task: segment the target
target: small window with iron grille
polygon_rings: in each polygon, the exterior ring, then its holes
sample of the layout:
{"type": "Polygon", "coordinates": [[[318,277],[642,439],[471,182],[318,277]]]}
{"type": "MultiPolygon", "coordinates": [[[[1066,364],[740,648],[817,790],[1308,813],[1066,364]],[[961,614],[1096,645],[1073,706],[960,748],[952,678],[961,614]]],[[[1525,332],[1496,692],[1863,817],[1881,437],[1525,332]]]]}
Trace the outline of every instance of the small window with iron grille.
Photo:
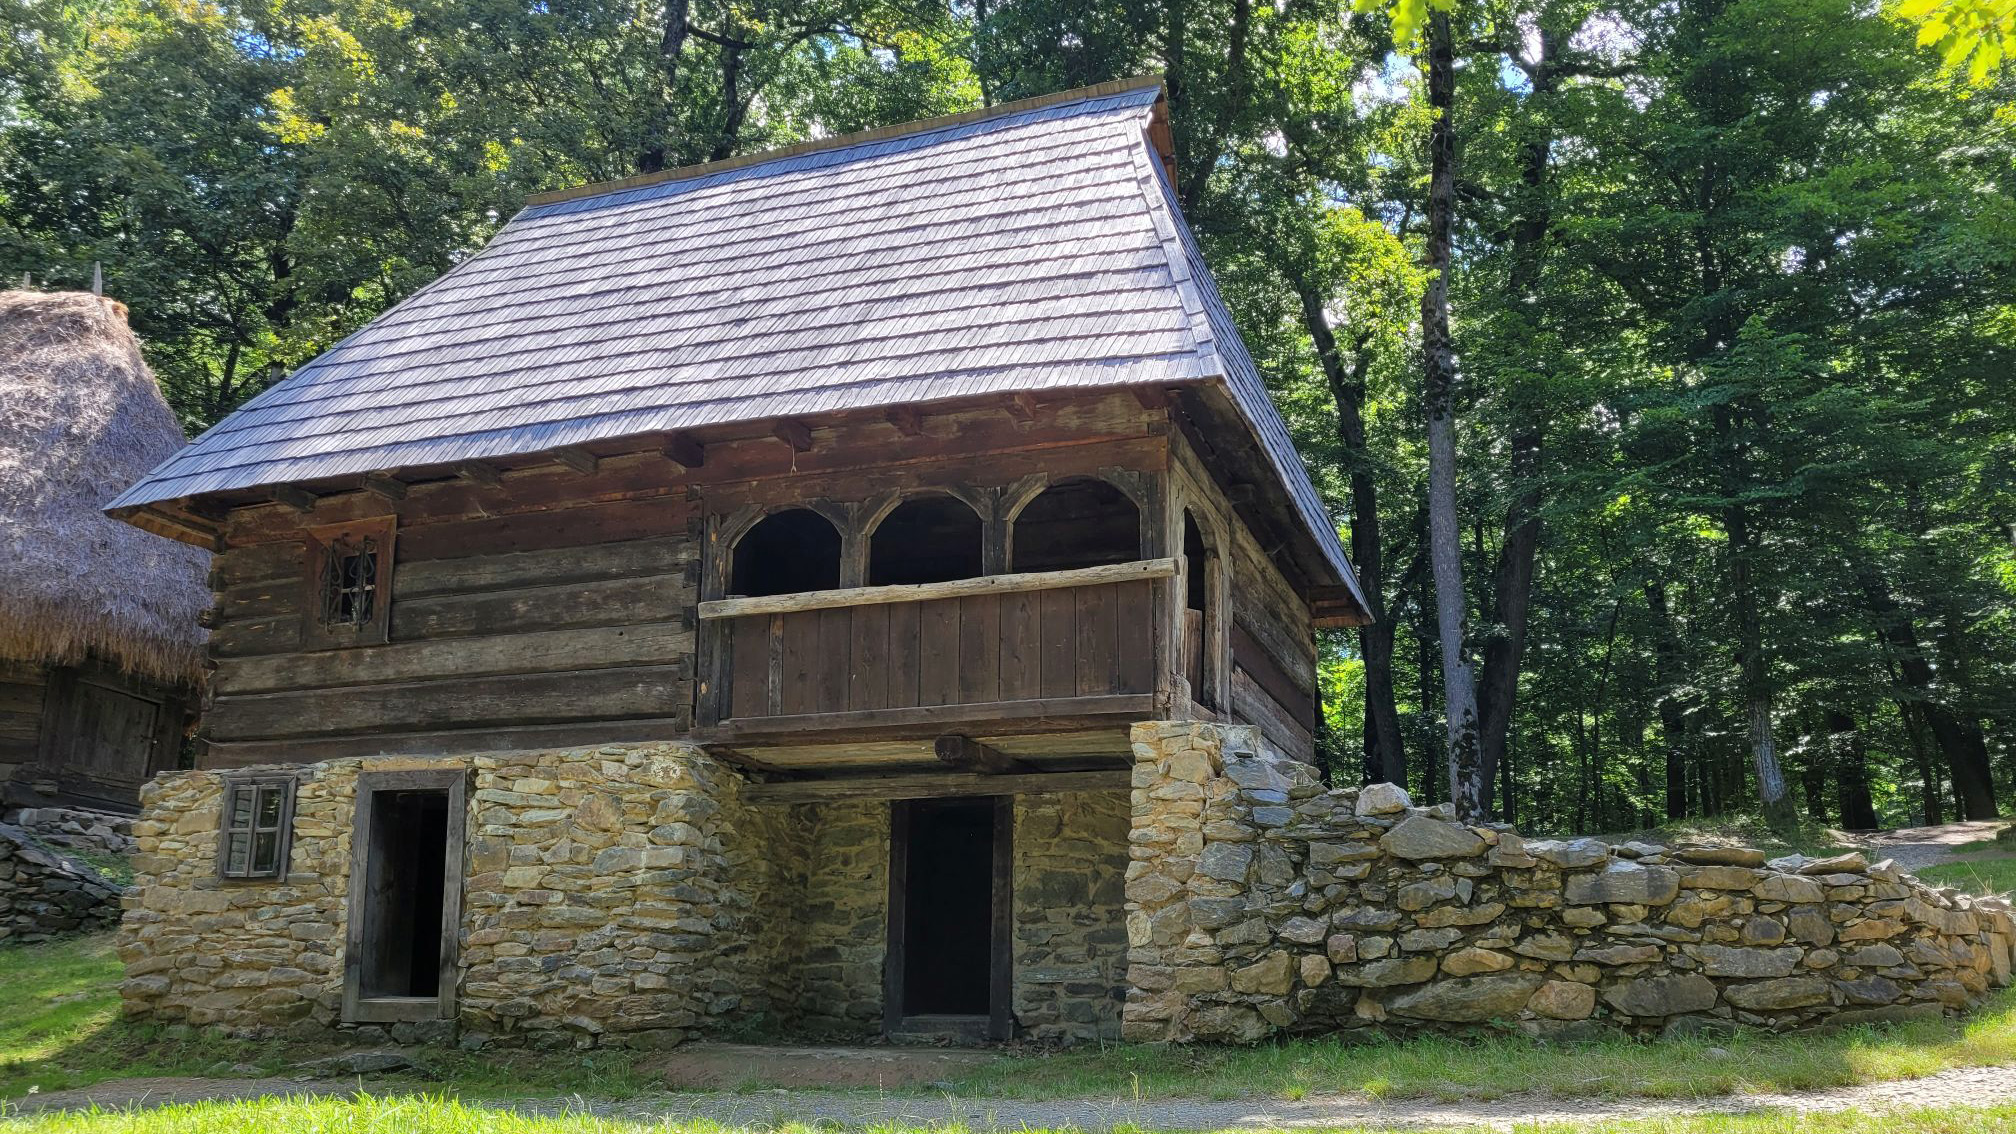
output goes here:
{"type": "Polygon", "coordinates": [[[302,631],[305,646],[319,648],[380,644],[387,641],[395,522],[387,517],[308,530],[306,537],[307,592],[303,608],[302,631]]]}
{"type": "Polygon", "coordinates": [[[361,627],[372,622],[377,588],[379,549],[377,540],[369,535],[353,539],[339,539],[328,547],[324,564],[322,621],[329,626],[361,627]]]}
{"type": "Polygon", "coordinates": [[[219,837],[219,875],[225,879],[279,879],[285,877],[290,846],[295,780],[289,776],[225,781],[219,837]]]}

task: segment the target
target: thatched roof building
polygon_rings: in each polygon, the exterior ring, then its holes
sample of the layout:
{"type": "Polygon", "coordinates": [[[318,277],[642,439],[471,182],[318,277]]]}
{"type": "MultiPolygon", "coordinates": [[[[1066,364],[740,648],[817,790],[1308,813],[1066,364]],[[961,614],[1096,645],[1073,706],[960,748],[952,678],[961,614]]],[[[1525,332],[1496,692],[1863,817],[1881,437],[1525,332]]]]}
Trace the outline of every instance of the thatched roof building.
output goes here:
{"type": "Polygon", "coordinates": [[[0,291],[0,660],[50,665],[73,665],[90,654],[123,671],[169,682],[194,682],[200,674],[204,633],[198,619],[208,603],[208,552],[136,529],[102,514],[105,503],[185,444],[182,432],[156,386],[120,304],[91,294],[0,291]]]}

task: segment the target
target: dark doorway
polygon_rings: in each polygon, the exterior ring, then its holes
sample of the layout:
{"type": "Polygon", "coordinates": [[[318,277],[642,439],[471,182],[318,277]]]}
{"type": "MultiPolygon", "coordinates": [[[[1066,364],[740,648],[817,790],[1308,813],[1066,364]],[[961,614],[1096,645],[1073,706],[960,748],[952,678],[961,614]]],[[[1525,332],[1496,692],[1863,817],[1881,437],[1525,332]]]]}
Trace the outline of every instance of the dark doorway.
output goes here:
{"type": "Polygon", "coordinates": [[[877,525],[870,539],[867,584],[872,586],[932,583],[978,577],[983,573],[982,552],[983,522],[970,506],[955,497],[936,495],[909,500],[896,507],[877,525]]]}
{"type": "Polygon", "coordinates": [[[891,1033],[947,1034],[956,1036],[1006,1038],[1006,966],[1008,814],[1002,800],[991,798],[898,801],[893,816],[891,946],[885,1014],[891,1033]]]}
{"type": "Polygon", "coordinates": [[[463,815],[462,772],[410,772],[363,773],[359,778],[351,860],[352,871],[346,953],[345,1016],[352,1021],[387,1021],[453,1018],[462,867],[463,815]]]}
{"type": "Polygon", "coordinates": [[[442,913],[447,817],[446,791],[392,791],[376,793],[373,809],[361,992],[366,997],[432,997],[438,994],[442,939],[442,913]]]}

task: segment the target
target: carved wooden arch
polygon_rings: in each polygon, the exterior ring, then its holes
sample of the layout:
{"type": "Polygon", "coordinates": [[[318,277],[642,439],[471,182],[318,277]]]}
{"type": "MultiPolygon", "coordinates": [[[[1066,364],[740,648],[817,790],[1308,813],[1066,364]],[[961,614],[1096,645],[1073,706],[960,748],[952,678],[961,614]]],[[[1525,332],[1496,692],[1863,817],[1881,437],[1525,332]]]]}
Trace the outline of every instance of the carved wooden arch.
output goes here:
{"type": "Polygon", "coordinates": [[[1000,490],[963,484],[947,484],[888,490],[874,495],[854,506],[851,531],[843,534],[842,587],[866,585],[870,546],[875,529],[899,506],[911,500],[931,496],[949,496],[962,502],[974,511],[982,526],[982,574],[999,574],[1005,570],[1005,543],[1002,537],[1003,524],[999,515],[1000,490]]]}
{"type": "Polygon", "coordinates": [[[752,504],[742,506],[723,516],[710,518],[711,534],[707,550],[705,598],[722,598],[732,577],[735,550],[754,527],[771,516],[790,511],[811,511],[829,522],[840,537],[841,586],[848,586],[846,568],[853,507],[824,498],[768,506],[752,504]]]}
{"type": "Polygon", "coordinates": [[[1061,476],[1045,473],[1031,474],[1000,491],[1003,567],[1013,562],[1014,527],[1024,509],[1045,492],[1058,484],[1070,481],[1092,480],[1104,483],[1118,491],[1132,502],[1137,512],[1137,558],[1152,558],[1160,542],[1157,538],[1156,483],[1154,475],[1115,466],[1104,466],[1091,473],[1072,473],[1061,476]]]}

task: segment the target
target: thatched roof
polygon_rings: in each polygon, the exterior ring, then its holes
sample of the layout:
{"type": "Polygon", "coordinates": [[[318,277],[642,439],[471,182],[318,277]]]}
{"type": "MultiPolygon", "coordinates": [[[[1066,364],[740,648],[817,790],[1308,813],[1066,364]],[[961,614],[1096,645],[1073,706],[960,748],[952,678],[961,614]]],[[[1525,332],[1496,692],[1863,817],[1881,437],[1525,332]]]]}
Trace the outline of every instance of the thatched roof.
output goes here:
{"type": "Polygon", "coordinates": [[[121,667],[162,679],[194,681],[199,677],[204,636],[198,619],[208,603],[208,552],[121,524],[100,512],[105,503],[183,445],[184,437],[141,356],[120,304],[88,294],[0,291],[0,658],[64,664],[93,653],[121,667]]]}

